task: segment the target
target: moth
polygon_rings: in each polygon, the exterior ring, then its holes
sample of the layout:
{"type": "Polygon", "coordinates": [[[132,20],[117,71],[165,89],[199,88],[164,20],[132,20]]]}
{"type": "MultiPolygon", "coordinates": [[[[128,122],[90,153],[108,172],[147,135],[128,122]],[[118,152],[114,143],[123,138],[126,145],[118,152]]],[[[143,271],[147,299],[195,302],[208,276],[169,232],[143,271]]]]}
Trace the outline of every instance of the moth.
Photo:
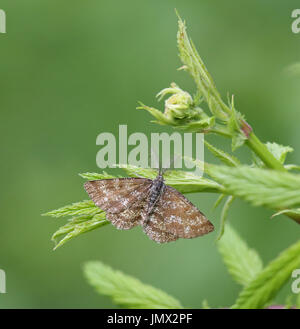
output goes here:
{"type": "Polygon", "coordinates": [[[192,238],[204,235],[213,231],[214,227],[204,214],[195,207],[187,198],[175,189],[165,184],[163,174],[160,169],[157,176],[154,180],[143,178],[123,178],[107,179],[88,181],[83,186],[94,204],[106,212],[106,217],[117,229],[128,230],[138,225],[142,226],[143,230],[148,236],[152,240],[158,243],[164,243],[174,241],[180,238],[192,238]]]}

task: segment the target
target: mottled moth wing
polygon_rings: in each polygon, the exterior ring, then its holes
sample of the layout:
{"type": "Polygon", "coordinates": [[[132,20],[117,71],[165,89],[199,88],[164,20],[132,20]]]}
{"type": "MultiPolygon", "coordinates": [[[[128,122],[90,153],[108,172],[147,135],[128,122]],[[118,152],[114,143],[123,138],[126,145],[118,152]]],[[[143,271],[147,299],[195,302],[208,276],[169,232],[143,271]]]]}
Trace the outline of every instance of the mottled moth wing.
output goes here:
{"type": "Polygon", "coordinates": [[[89,195],[92,200],[95,204],[97,206],[103,210],[112,213],[119,213],[126,209],[131,205],[137,201],[146,197],[145,192],[150,186],[153,182],[149,179],[139,178],[117,178],[115,179],[108,179],[89,181],[84,184],[84,188],[89,195]]]}
{"type": "Polygon", "coordinates": [[[145,202],[144,200],[140,200],[129,206],[130,207],[126,209],[119,213],[114,213],[106,212],[106,219],[110,221],[117,229],[121,229],[126,230],[130,229],[140,224],[141,224],[142,218],[142,214],[144,210],[145,206],[145,202]]]}
{"type": "MultiPolygon", "coordinates": [[[[148,225],[155,228],[155,231],[166,232],[178,238],[192,238],[206,234],[214,230],[213,224],[206,218],[204,214],[197,209],[194,205],[179,192],[175,189],[169,186],[165,186],[165,188],[152,213],[149,218],[148,225]]],[[[153,241],[160,242],[160,238],[153,229],[151,230],[144,227],[144,230],[153,241]]]]}
{"type": "Polygon", "coordinates": [[[151,179],[137,178],[118,178],[114,179],[109,179],[90,181],[86,182],[84,186],[88,194],[95,204],[97,206],[106,212],[106,218],[115,226],[119,229],[130,229],[135,226],[138,225],[141,219],[141,212],[145,206],[145,199],[147,198],[150,187],[152,183],[151,179]]]}
{"type": "Polygon", "coordinates": [[[150,239],[158,243],[165,243],[174,241],[178,239],[179,237],[173,234],[166,231],[161,230],[157,223],[150,220],[143,225],[143,230],[147,235],[150,239]]]}

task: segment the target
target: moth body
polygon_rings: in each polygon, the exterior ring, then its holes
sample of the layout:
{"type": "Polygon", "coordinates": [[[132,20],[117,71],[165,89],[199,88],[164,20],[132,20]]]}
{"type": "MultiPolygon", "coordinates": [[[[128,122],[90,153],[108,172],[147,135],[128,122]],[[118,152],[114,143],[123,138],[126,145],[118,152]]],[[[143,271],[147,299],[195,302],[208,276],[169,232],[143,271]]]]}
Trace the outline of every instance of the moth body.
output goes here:
{"type": "Polygon", "coordinates": [[[151,187],[150,189],[149,196],[148,207],[145,220],[144,219],[144,223],[147,223],[150,217],[150,216],[154,209],[159,199],[163,192],[165,187],[164,180],[162,174],[159,174],[153,182],[151,187]]]}

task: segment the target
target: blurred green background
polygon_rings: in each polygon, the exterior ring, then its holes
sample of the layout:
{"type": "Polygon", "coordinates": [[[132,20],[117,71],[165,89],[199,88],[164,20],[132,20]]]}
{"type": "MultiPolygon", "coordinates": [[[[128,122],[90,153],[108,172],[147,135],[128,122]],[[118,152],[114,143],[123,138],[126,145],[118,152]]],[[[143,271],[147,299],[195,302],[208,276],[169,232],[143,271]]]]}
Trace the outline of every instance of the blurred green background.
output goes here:
{"type": "MultiPolygon", "coordinates": [[[[217,196],[205,194],[190,195],[190,199],[209,217],[216,227],[216,232],[202,238],[180,241],[166,245],[158,245],[148,239],[139,228],[123,232],[108,226],[81,236],[54,252],[50,235],[66,221],[39,216],[44,212],[87,197],[83,189],[83,181],[77,173],[97,170],[95,159],[98,148],[95,143],[96,135],[105,131],[117,134],[119,124],[127,124],[129,133],[140,131],[148,134],[159,129],[150,122],[151,116],[145,112],[135,110],[138,100],[157,106],[154,95],[174,80],[183,88],[193,92],[193,83],[185,73],[175,70],[180,66],[176,46],[177,20],[174,11],[175,6],[187,21],[190,34],[224,97],[229,92],[235,94],[236,106],[247,118],[262,141],[273,141],[292,146],[297,150],[288,160],[300,163],[300,144],[299,111],[300,106],[299,77],[285,75],[285,70],[290,64],[300,61],[300,35],[291,32],[291,11],[300,6],[298,1],[216,0],[112,1],[2,0],[0,7],[7,12],[7,34],[0,34],[1,164],[1,187],[0,267],[7,273],[7,294],[0,294],[0,308],[105,308],[114,306],[108,298],[97,295],[82,276],[82,264],[89,260],[99,260],[164,290],[178,298],[187,307],[200,307],[204,298],[212,307],[227,306],[234,302],[240,288],[229,276],[214,243],[219,227],[219,211],[210,211],[217,196]]],[[[299,238],[299,226],[284,216],[271,220],[272,211],[252,207],[241,201],[236,201],[229,214],[229,220],[251,246],[257,249],[266,263],[299,238]]],[[[230,147],[222,139],[209,137],[216,145],[230,147]]],[[[242,159],[249,162],[250,156],[248,150],[238,152],[242,159]]],[[[290,289],[288,284],[278,301],[282,303],[290,289]]]]}

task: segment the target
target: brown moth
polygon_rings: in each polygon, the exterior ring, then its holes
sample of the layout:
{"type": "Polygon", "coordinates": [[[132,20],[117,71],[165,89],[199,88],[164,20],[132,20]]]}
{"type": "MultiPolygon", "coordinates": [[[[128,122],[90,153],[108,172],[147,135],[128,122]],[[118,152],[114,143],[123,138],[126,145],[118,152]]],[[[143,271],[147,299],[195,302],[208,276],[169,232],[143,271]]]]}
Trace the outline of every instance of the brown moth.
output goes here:
{"type": "Polygon", "coordinates": [[[124,178],[108,179],[89,181],[84,184],[85,189],[96,206],[97,206],[106,212],[106,217],[116,228],[125,230],[130,229],[138,225],[142,226],[144,231],[150,239],[158,243],[162,243],[174,241],[180,238],[194,238],[209,233],[214,230],[213,224],[187,199],[179,192],[175,189],[164,184],[164,180],[161,170],[155,180],[143,178],[124,178]]]}

